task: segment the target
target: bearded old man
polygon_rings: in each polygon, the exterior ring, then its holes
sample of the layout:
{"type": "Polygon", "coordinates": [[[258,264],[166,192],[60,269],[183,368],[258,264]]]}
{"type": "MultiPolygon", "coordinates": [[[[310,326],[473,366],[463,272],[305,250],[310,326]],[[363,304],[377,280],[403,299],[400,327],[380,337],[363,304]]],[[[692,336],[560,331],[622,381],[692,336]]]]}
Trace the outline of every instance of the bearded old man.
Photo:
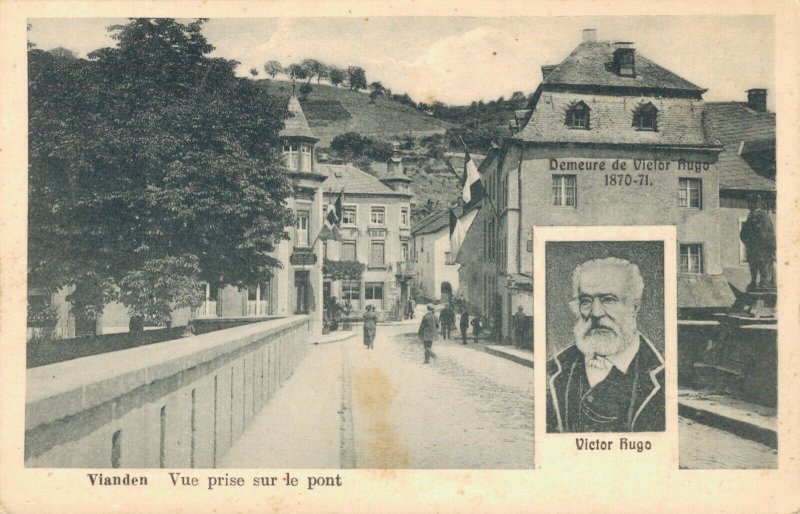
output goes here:
{"type": "Polygon", "coordinates": [[[644,288],[643,280],[637,266],[621,258],[605,258],[587,261],[577,267],[572,274],[572,299],[569,305],[575,317],[573,333],[576,342],[559,353],[548,363],[547,420],[548,432],[642,432],[663,431],[665,427],[664,362],[660,353],[638,329],[637,320],[644,288]]]}

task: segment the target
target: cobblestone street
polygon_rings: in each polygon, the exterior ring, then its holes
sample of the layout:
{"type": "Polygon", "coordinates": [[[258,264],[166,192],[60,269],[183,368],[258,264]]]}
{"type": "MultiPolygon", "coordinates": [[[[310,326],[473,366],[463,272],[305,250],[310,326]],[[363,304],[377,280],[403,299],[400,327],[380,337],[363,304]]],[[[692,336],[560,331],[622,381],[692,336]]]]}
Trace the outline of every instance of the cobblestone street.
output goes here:
{"type": "Polygon", "coordinates": [[[428,365],[423,364],[423,348],[417,337],[415,324],[379,327],[374,350],[367,350],[359,339],[348,344],[352,378],[352,401],[355,441],[356,465],[360,468],[458,468],[521,469],[533,467],[533,374],[531,369],[462,345],[453,341],[435,341],[433,349],[438,358],[428,365]]]}
{"type": "Polygon", "coordinates": [[[733,434],[681,417],[679,423],[680,467],[686,469],[764,469],[777,467],[777,451],[765,445],[739,437],[733,434]]]}

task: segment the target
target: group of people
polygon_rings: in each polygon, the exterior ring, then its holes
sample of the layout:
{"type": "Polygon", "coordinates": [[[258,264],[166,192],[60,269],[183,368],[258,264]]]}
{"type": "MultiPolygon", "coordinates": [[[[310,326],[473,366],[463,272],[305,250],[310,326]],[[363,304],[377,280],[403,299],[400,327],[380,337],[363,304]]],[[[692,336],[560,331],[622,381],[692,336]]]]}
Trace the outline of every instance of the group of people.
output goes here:
{"type": "Polygon", "coordinates": [[[460,313],[457,312],[455,302],[450,302],[441,310],[438,320],[438,325],[441,329],[442,339],[451,339],[451,334],[457,320],[463,345],[467,345],[467,335],[469,326],[473,326],[473,333],[477,343],[477,337],[481,334],[483,326],[480,315],[476,315],[471,317],[469,309],[466,305],[462,306],[460,313]]]}

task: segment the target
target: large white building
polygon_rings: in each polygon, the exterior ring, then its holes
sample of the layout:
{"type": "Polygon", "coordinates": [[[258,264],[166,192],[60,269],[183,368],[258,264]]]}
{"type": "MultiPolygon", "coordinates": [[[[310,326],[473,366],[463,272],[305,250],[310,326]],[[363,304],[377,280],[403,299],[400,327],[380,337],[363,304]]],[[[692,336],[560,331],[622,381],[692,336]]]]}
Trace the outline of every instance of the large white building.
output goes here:
{"type": "MultiPolygon", "coordinates": [[[[451,254],[449,226],[449,208],[439,210],[416,222],[411,232],[413,237],[413,249],[412,253],[418,288],[425,297],[433,300],[446,301],[453,295],[458,293],[460,288],[459,277],[459,271],[460,265],[455,261],[456,255],[451,254]]],[[[468,230],[480,209],[472,209],[466,212],[460,207],[455,207],[454,211],[458,217],[464,231],[468,230]]]]}

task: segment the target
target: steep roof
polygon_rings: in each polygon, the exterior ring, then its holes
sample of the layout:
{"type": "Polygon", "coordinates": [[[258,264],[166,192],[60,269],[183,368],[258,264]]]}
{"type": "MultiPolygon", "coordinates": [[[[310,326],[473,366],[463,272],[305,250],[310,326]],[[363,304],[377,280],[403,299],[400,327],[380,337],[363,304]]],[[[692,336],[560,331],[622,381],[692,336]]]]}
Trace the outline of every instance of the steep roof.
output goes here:
{"type": "Polygon", "coordinates": [[[315,163],[314,171],[327,176],[322,185],[323,189],[338,192],[344,189],[345,195],[351,193],[402,196],[409,197],[410,195],[395,191],[372,175],[351,165],[342,165],[322,163],[315,163]]]}
{"type": "Polygon", "coordinates": [[[637,51],[635,55],[635,77],[620,76],[614,71],[612,66],[615,43],[608,41],[581,42],[570,55],[548,72],[549,66],[543,68],[543,72],[547,74],[542,82],[542,86],[557,85],[603,86],[688,91],[702,94],[705,90],[657,64],[643,56],[637,51]]]}
{"type": "Polygon", "coordinates": [[[708,138],[703,118],[704,104],[702,100],[686,98],[667,98],[651,96],[625,96],[562,92],[543,92],[527,123],[512,139],[533,142],[667,145],[696,146],[709,146],[713,140],[708,138]],[[637,108],[648,103],[653,104],[657,110],[657,130],[636,130],[633,126],[633,116],[637,108]],[[567,111],[580,100],[589,107],[589,130],[568,127],[565,122],[567,111]]]}
{"type": "Polygon", "coordinates": [[[444,228],[449,226],[449,211],[452,208],[458,218],[461,219],[470,212],[480,207],[475,205],[466,211],[460,204],[456,206],[440,208],[435,211],[426,217],[413,224],[411,231],[412,235],[422,235],[435,233],[444,228]]]}
{"type": "Polygon", "coordinates": [[[720,189],[751,190],[775,190],[775,180],[769,176],[774,170],[766,169],[756,160],[747,160],[740,152],[743,143],[773,152],[772,162],[774,166],[774,153],[776,133],[776,115],[771,112],[758,112],[748,108],[746,102],[707,102],[706,113],[711,136],[721,142],[724,148],[719,157],[720,181],[720,189]]]}
{"type": "Polygon", "coordinates": [[[319,140],[310,128],[305,114],[296,96],[292,95],[289,100],[287,107],[289,115],[284,121],[284,127],[279,133],[281,137],[300,137],[308,139],[319,140]]]}

